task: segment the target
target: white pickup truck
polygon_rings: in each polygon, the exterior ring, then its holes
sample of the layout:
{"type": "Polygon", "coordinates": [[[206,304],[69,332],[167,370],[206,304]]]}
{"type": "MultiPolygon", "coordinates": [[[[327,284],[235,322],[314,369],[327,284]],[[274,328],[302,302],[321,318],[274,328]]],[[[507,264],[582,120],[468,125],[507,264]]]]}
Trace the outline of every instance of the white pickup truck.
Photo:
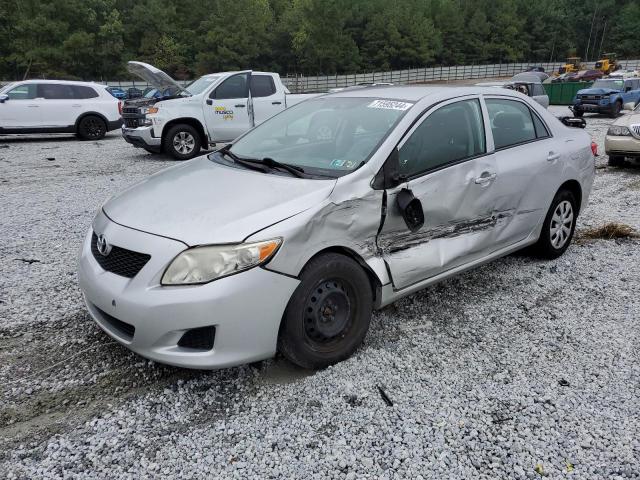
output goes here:
{"type": "Polygon", "coordinates": [[[217,143],[228,143],[246,131],[292,105],[318,95],[312,94],[291,95],[277,73],[246,71],[216,73],[203,76],[185,87],[181,86],[166,73],[146,63],[128,61],[128,70],[140,77],[156,89],[149,96],[128,101],[124,104],[122,135],[128,143],[154,153],[164,152],[177,159],[184,160],[195,157],[201,150],[217,143]]]}

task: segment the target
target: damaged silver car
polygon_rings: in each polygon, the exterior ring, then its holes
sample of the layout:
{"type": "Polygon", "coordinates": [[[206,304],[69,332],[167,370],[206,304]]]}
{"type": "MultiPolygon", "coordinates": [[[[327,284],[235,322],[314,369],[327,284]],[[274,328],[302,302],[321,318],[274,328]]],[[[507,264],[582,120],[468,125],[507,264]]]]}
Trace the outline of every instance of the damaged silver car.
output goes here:
{"type": "Polygon", "coordinates": [[[368,330],[372,311],[427,286],[530,245],[545,258],[557,258],[569,247],[579,212],[587,202],[596,169],[590,138],[583,130],[566,127],[532,99],[510,90],[475,87],[377,87],[339,92],[309,100],[280,113],[237,139],[232,145],[158,173],[104,203],[84,241],[79,267],[79,279],[91,317],[113,338],[143,356],[164,363],[193,368],[218,368],[270,358],[278,351],[301,367],[318,368],[346,359],[357,350],[368,330]]]}

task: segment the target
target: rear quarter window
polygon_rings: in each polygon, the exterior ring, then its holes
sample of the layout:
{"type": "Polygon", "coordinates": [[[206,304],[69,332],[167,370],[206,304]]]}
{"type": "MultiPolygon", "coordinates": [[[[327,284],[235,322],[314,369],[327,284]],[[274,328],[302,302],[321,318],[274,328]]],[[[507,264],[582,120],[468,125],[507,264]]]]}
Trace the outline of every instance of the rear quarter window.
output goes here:
{"type": "Polygon", "coordinates": [[[73,85],[72,88],[74,95],[76,99],[88,99],[95,98],[99,97],[97,91],[92,87],[87,86],[73,85]]]}

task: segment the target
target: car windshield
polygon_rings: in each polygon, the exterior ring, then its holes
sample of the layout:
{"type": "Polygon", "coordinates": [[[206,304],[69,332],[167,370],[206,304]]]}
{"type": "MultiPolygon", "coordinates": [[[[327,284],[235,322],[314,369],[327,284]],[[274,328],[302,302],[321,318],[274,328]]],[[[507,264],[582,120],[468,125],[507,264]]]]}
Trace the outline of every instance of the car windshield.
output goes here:
{"type": "Polygon", "coordinates": [[[185,89],[193,95],[197,95],[203,92],[211,85],[216,82],[219,78],[219,76],[204,76],[189,84],[185,89]]]}
{"type": "Polygon", "coordinates": [[[13,83],[10,83],[0,87],[0,93],[4,93],[10,89],[14,84],[15,86],[15,82],[11,82],[13,83]]]}
{"type": "Polygon", "coordinates": [[[602,88],[609,89],[622,90],[624,85],[624,80],[605,79],[607,80],[597,80],[592,86],[592,88],[602,88]]]}
{"type": "Polygon", "coordinates": [[[308,173],[336,177],[348,174],[366,162],[406,112],[414,104],[404,101],[370,98],[322,97],[305,101],[282,112],[240,138],[231,148],[231,152],[241,158],[270,158],[279,162],[301,167],[308,173]]]}

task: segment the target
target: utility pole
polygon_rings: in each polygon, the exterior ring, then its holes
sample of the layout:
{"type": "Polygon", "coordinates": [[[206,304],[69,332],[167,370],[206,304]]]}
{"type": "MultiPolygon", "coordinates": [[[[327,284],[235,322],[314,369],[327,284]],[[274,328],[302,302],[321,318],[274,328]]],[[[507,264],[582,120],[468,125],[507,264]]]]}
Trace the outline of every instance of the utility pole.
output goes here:
{"type": "Polygon", "coordinates": [[[599,51],[599,57],[603,52],[603,44],[605,36],[606,28],[607,24],[607,20],[605,17],[601,40],[599,51]]]}
{"type": "Polygon", "coordinates": [[[585,53],[585,62],[588,62],[588,58],[591,39],[596,16],[598,8],[597,3],[596,5],[592,19],[589,37],[585,53]]]}

